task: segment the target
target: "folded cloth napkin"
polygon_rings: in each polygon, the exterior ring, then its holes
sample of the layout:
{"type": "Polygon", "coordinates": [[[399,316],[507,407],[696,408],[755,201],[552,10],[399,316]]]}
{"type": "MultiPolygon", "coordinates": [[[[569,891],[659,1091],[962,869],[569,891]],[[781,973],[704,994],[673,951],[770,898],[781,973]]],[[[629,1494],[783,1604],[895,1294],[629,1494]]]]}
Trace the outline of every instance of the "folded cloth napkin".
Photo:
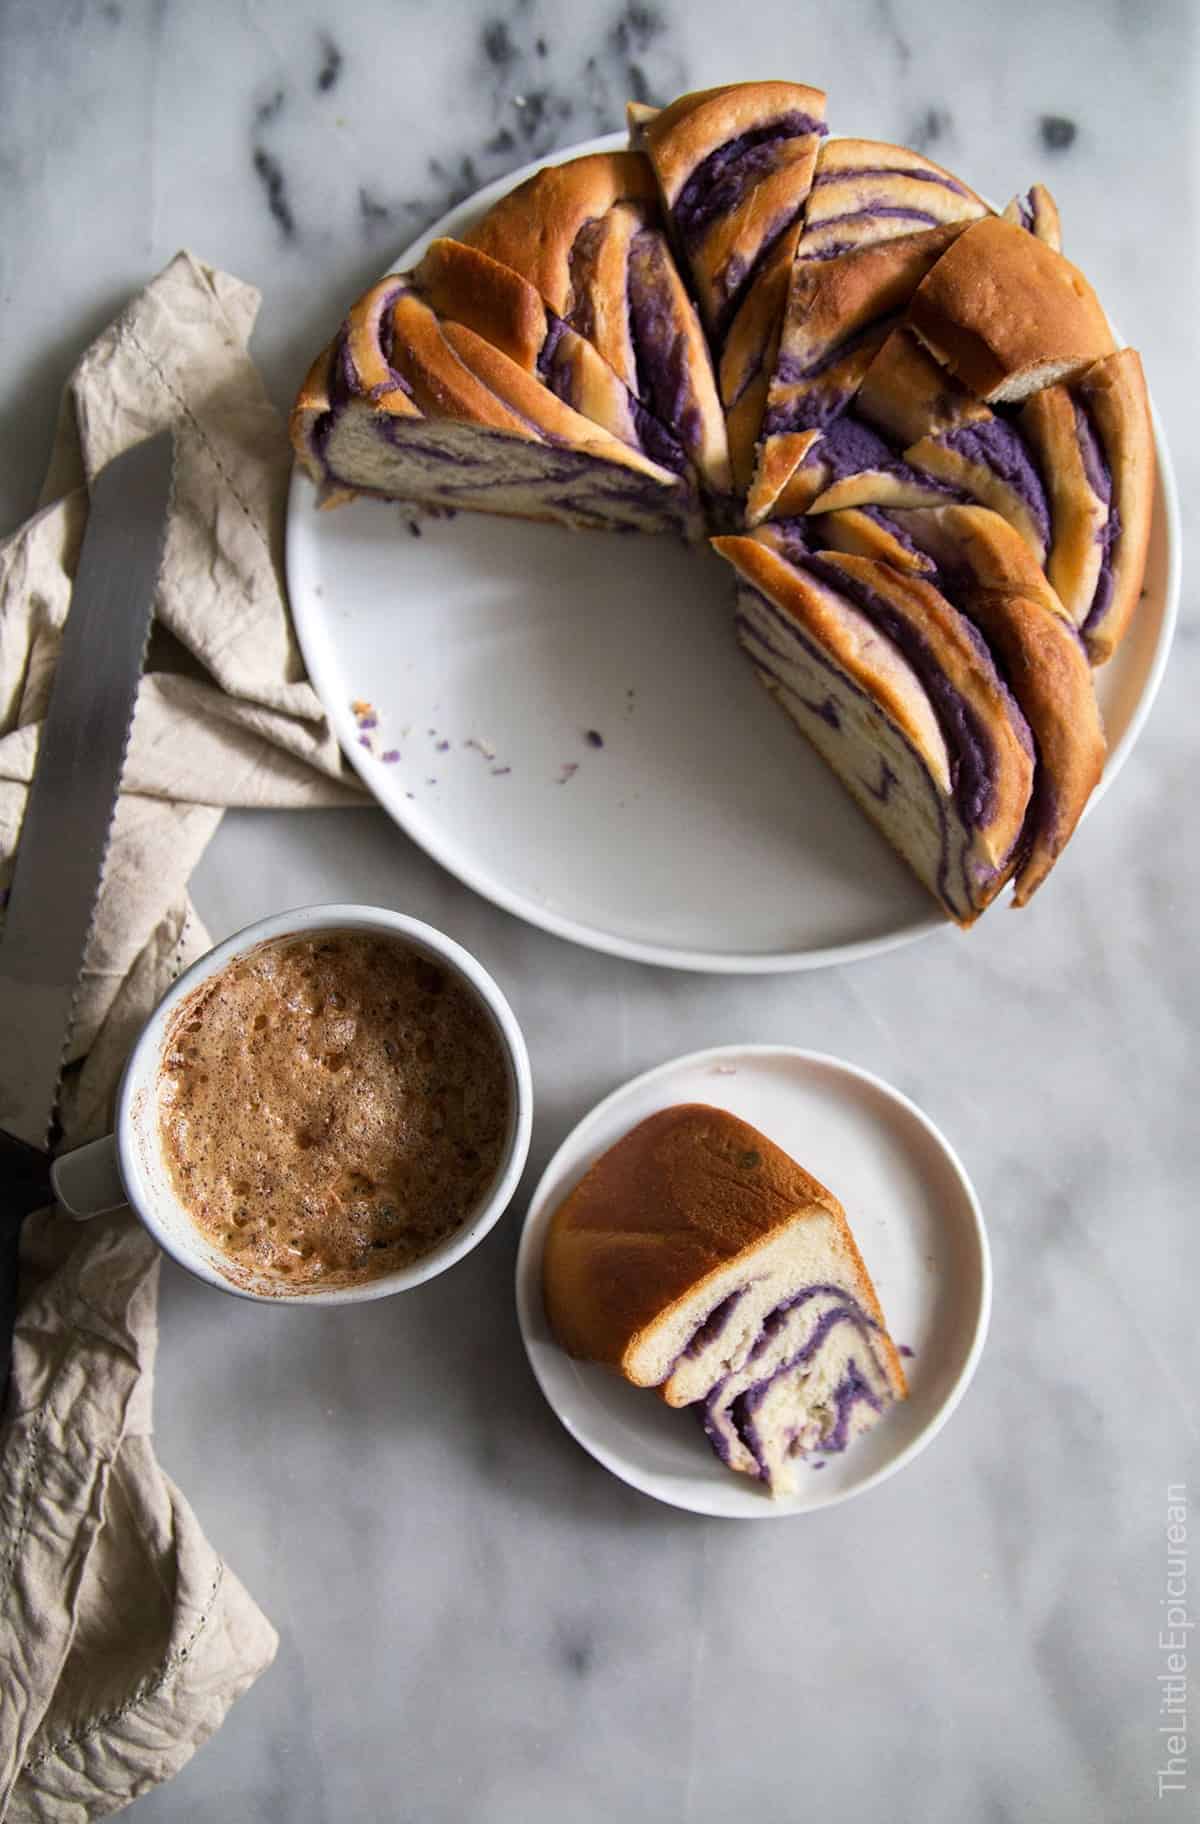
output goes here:
{"type": "MultiPolygon", "coordinates": [[[[95,475],[127,447],[170,425],[176,444],[176,482],[151,640],[68,1057],[62,1103],[64,1142],[73,1145],[106,1130],[114,1085],[133,1035],[173,978],[210,945],[186,895],[189,875],[228,805],[293,807],[361,802],[302,665],[282,589],[282,542],[290,458],[285,432],[246,350],[260,300],[253,288],[181,252],[84,354],[67,387],[39,512],[0,548],[0,888],[7,889],[95,475]]],[[[275,1654],[275,1632],[205,1539],[187,1503],[158,1466],[150,1439],[158,1264],[156,1247],[128,1212],[80,1226],[46,1210],[25,1222],[12,1382],[0,1446],[0,1819],[73,1822],[110,1814],[180,1768],[275,1654]]],[[[22,1068],[18,1046],[0,1054],[0,1072],[22,1068]]]]}

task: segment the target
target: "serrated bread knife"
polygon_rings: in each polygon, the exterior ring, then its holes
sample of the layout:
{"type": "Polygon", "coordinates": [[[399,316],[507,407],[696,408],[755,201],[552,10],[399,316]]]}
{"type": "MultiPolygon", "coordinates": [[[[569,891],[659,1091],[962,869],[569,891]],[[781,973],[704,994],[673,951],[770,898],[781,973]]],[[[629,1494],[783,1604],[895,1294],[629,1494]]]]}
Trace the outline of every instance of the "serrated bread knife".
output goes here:
{"type": "Polygon", "coordinates": [[[16,1259],[20,1222],[29,1211],[51,1201],[48,1152],[85,949],[92,924],[148,638],[163,552],[173,473],[172,435],[166,430],[110,461],[91,485],[88,519],[19,840],[5,923],[0,939],[0,1039],[5,1053],[0,1078],[0,1393],[7,1381],[16,1298],[16,1259]]]}

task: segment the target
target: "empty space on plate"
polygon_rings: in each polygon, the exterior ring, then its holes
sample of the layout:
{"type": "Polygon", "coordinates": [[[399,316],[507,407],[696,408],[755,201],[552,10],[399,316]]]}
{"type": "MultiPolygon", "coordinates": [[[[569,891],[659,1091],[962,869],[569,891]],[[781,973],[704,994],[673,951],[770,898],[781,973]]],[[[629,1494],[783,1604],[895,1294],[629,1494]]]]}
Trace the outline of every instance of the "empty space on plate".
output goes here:
{"type": "Polygon", "coordinates": [[[421,539],[409,538],[395,508],[362,501],[326,517],[305,553],[301,629],[310,669],[344,743],[379,799],[437,858],[486,892],[499,891],[561,919],[642,942],[694,950],[773,953],[883,937],[931,916],[926,897],[759,685],[735,643],[729,572],[713,555],[666,539],[580,533],[477,516],[425,523],[421,539]],[[351,705],[365,700],[376,718],[366,749],[351,705]]]}

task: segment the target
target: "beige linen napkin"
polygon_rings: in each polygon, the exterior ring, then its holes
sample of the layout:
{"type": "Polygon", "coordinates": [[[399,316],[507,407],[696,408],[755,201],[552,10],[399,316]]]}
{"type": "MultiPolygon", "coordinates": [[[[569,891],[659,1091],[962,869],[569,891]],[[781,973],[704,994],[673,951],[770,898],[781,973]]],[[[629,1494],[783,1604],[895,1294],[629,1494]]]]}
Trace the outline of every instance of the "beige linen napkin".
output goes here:
{"type": "MultiPolygon", "coordinates": [[[[187,880],[227,805],[296,806],[351,804],[358,798],[298,654],[282,591],[282,543],[289,454],[285,433],[246,350],[260,299],[253,289],[181,252],[83,356],[67,388],[40,511],[0,549],[0,887],[7,887],[87,514],[89,479],[125,448],[169,425],[176,436],[176,481],[147,672],[142,684],[64,1081],[63,1126],[68,1144],[104,1132],[119,1067],[141,1022],[178,972],[210,945],[187,899],[187,880]]],[[[26,1222],[12,1386],[0,1446],[0,1819],[73,1821],[108,1815],[178,1769],[274,1656],[274,1630],[205,1539],[187,1503],[158,1466],[150,1439],[158,1264],[156,1247],[128,1213],[78,1226],[47,1210],[26,1222]]],[[[0,1047],[0,1071],[21,1069],[18,1045],[0,1047]]]]}

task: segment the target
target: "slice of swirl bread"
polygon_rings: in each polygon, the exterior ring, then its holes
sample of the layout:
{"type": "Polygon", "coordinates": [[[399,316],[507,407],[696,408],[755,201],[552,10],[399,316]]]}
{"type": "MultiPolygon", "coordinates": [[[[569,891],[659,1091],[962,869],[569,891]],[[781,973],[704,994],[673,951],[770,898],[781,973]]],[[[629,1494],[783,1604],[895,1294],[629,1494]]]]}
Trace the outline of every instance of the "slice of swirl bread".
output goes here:
{"type": "Polygon", "coordinates": [[[1151,525],[1156,461],[1148,397],[1140,358],[1135,350],[1123,349],[1095,363],[1069,384],[1048,389],[1031,398],[1022,409],[1019,422],[1046,478],[1051,506],[1051,534],[1046,566],[1048,576],[1080,631],[1094,666],[1107,661],[1125,635],[1141,592],[1151,525]]]}
{"type": "Polygon", "coordinates": [[[716,1452],[730,1467],[761,1479],[773,1495],[792,1491],[798,1458],[840,1451],[907,1391],[902,1366],[842,1207],[830,1193],[757,1129],[724,1111],[696,1103],[666,1109],[645,1120],[599,1158],[550,1219],[542,1279],[547,1315],[558,1341],[572,1355],[607,1365],[638,1387],[657,1388],[670,1405],[696,1407],[716,1452]]]}
{"type": "MultiPolygon", "coordinates": [[[[290,430],[297,457],[322,490],[326,505],[367,493],[428,507],[481,511],[552,521],[577,528],[671,530],[694,538],[702,532],[697,497],[690,481],[565,403],[537,372],[458,319],[440,316],[408,277],[395,275],[375,286],[356,304],[339,334],[312,366],[292,412],[290,430]]],[[[562,345],[551,325],[540,354],[562,345]]],[[[464,301],[460,315],[471,315],[473,306],[464,301]]]]}
{"type": "Polygon", "coordinates": [[[672,259],[660,225],[654,173],[641,153],[592,154],[543,169],[497,202],[465,238],[469,244],[527,280],[557,316],[595,349],[632,395],[678,439],[714,501],[727,502],[732,487],[725,422],[707,343],[695,308],[672,259]]]}
{"type": "Polygon", "coordinates": [[[938,588],[982,634],[1033,735],[1037,758],[1033,791],[1020,844],[1020,858],[1014,879],[1014,905],[1023,906],[1046,878],[1073,833],[1103,770],[1106,744],[1089,661],[1077,631],[1023,538],[1000,515],[979,506],[956,505],[935,509],[900,510],[894,513],[851,511],[824,515],[813,525],[813,537],[836,548],[915,568],[918,562],[938,588]]]}
{"type": "Polygon", "coordinates": [[[645,152],[653,166],[674,241],[688,267],[703,319],[718,350],[745,292],[778,239],[799,219],[809,194],[825,124],[825,94],[819,90],[787,82],[741,83],[688,94],[661,110],[631,103],[628,114],[632,146],[645,152]]]}
{"type": "Polygon", "coordinates": [[[882,142],[851,138],[831,139],[821,148],[797,256],[801,260],[828,260],[859,248],[941,225],[969,222],[990,214],[986,204],[953,174],[911,149],[882,142]]]}
{"type": "Polygon", "coordinates": [[[826,551],[806,552],[794,521],[747,536],[718,538],[712,544],[739,574],[737,624],[740,641],[768,689],[846,786],[850,794],[953,920],[967,926],[984,910],[1015,870],[1033,788],[1034,749],[1029,727],[978,629],[926,580],[862,556],[826,551]]]}

